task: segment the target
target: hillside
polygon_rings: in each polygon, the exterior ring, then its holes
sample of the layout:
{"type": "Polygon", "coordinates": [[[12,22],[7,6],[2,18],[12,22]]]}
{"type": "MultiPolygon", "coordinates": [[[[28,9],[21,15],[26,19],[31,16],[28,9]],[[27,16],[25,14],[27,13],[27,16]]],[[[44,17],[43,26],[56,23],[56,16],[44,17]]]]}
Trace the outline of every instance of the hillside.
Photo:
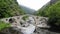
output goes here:
{"type": "Polygon", "coordinates": [[[27,7],[25,6],[20,5],[20,7],[24,10],[26,14],[34,14],[35,10],[27,7]]]}
{"type": "Polygon", "coordinates": [[[40,9],[39,9],[37,13],[36,11],[36,15],[41,16],[48,17],[44,14],[47,14],[45,13],[49,8],[50,7],[55,4],[59,1],[60,1],[60,0],[51,0],[50,2],[45,5],[40,9]]]}
{"type": "Polygon", "coordinates": [[[46,4],[41,8],[37,11],[35,15],[40,16],[44,16],[45,18],[45,12],[50,6],[50,2],[49,2],[46,4]]]}
{"type": "Polygon", "coordinates": [[[18,6],[17,0],[0,0],[0,18],[8,17],[21,15],[25,13],[24,12],[19,5],[18,6]]]}
{"type": "Polygon", "coordinates": [[[58,1],[52,4],[53,5],[49,5],[43,10],[39,10],[37,14],[38,16],[42,16],[50,18],[49,19],[48,24],[51,25],[52,30],[57,31],[59,31],[60,29],[59,25],[60,27],[60,1],[58,1]]]}

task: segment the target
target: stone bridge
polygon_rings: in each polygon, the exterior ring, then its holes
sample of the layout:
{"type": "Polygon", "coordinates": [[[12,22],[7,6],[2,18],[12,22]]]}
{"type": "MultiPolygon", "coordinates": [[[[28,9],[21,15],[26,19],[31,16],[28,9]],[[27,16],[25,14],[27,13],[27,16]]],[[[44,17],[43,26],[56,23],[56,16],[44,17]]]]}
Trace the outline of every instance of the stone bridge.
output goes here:
{"type": "Polygon", "coordinates": [[[37,29],[37,27],[44,28],[49,28],[49,26],[47,24],[48,18],[47,17],[43,17],[31,15],[19,15],[21,16],[17,16],[6,18],[1,19],[1,21],[3,21],[7,23],[11,23],[11,26],[14,30],[18,30],[20,33],[21,28],[23,30],[21,32],[25,34],[29,34],[33,32],[34,32],[35,29],[37,29]],[[26,33],[27,30],[28,33],[26,33]],[[25,30],[25,31],[24,32],[24,30],[25,30]]]}

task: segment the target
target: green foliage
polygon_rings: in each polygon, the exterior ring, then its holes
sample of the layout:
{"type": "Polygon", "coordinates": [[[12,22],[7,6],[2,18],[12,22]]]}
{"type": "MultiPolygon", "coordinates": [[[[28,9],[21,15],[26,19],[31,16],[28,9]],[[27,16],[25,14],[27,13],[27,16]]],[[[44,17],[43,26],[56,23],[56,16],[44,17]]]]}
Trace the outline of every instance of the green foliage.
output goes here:
{"type": "Polygon", "coordinates": [[[49,21],[51,24],[55,24],[55,25],[59,24],[57,25],[60,25],[60,1],[57,1],[56,3],[48,6],[43,10],[40,12],[39,10],[38,15],[40,16],[49,17],[49,21]],[[56,24],[56,23],[57,23],[57,24],[56,24]]]}
{"type": "Polygon", "coordinates": [[[48,10],[46,11],[46,16],[48,16],[52,21],[49,22],[55,22],[55,23],[58,23],[58,25],[60,24],[60,1],[58,1],[56,4],[53,4],[51,7],[48,8],[48,10]],[[53,18],[54,18],[54,19],[53,18]],[[53,19],[53,20],[52,19],[53,19]],[[55,20],[55,21],[54,21],[55,20]]]}
{"type": "Polygon", "coordinates": [[[47,9],[52,5],[49,4],[48,6],[43,6],[41,9],[40,8],[36,14],[38,16],[42,16],[46,17],[46,15],[45,11],[47,11],[47,9]]]}
{"type": "Polygon", "coordinates": [[[0,31],[11,26],[10,25],[8,22],[8,24],[2,21],[0,21],[0,31]]]}
{"type": "Polygon", "coordinates": [[[28,19],[28,18],[27,14],[26,16],[23,16],[22,19],[24,20],[28,19]]]}
{"type": "Polygon", "coordinates": [[[51,7],[50,6],[46,12],[46,15],[50,17],[54,17],[53,16],[60,18],[60,1],[58,2],[55,4],[54,3],[51,7]]]}
{"type": "Polygon", "coordinates": [[[20,15],[25,14],[19,5],[18,6],[17,0],[0,0],[0,18],[8,17],[20,15]]]}

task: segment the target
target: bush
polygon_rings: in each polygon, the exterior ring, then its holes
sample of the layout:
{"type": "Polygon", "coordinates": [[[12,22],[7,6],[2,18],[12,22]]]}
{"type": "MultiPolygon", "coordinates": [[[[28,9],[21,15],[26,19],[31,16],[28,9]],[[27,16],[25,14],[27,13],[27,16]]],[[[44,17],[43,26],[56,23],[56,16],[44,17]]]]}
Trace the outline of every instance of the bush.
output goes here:
{"type": "Polygon", "coordinates": [[[27,19],[28,19],[29,16],[26,15],[21,18],[25,21],[27,19]]]}
{"type": "Polygon", "coordinates": [[[2,21],[0,21],[0,31],[6,28],[10,27],[10,24],[8,24],[2,21]]]}

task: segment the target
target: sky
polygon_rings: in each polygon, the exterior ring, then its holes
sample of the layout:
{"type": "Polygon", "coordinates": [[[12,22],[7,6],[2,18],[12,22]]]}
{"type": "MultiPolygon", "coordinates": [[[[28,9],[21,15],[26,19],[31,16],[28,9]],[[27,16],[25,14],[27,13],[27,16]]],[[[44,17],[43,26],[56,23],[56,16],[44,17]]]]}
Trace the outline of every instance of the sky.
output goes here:
{"type": "Polygon", "coordinates": [[[17,0],[18,4],[21,5],[25,6],[32,9],[37,10],[41,8],[43,6],[51,0],[17,0]]]}

